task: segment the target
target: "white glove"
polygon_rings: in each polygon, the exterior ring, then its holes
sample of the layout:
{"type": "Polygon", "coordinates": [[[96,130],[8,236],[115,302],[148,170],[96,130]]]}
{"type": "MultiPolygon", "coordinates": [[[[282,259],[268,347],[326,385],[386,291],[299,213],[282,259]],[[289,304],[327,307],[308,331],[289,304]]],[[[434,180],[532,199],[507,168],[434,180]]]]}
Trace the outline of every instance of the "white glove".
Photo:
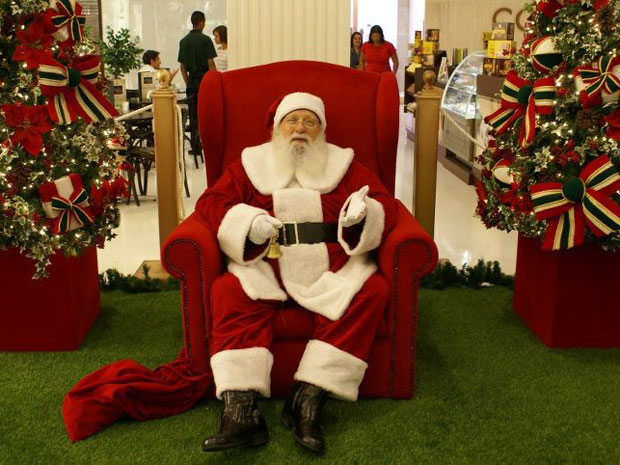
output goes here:
{"type": "Polygon", "coordinates": [[[253,220],[248,237],[252,243],[259,245],[263,244],[273,236],[278,233],[278,229],[282,227],[282,222],[272,216],[265,214],[260,214],[253,220]]]}
{"type": "Polygon", "coordinates": [[[368,184],[352,195],[346,211],[341,218],[342,225],[346,227],[352,226],[361,222],[365,217],[367,212],[366,197],[369,190],[368,184]]]}

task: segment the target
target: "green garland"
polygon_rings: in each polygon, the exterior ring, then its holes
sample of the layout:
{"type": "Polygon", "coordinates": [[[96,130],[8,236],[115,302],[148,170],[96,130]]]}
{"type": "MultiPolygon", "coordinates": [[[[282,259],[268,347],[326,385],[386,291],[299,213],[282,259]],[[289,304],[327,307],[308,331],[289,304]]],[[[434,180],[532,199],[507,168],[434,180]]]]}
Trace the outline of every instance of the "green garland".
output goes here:
{"type": "MultiPolygon", "coordinates": [[[[440,261],[434,271],[420,282],[420,287],[439,290],[450,287],[466,287],[478,289],[492,285],[504,286],[512,288],[514,284],[514,277],[503,273],[498,261],[493,262],[481,260],[473,267],[464,264],[459,270],[448,261],[440,261]]],[[[165,280],[153,279],[149,276],[149,268],[145,264],[142,269],[143,279],[132,275],[123,275],[115,269],[110,269],[99,275],[99,285],[101,291],[113,291],[118,290],[129,293],[145,293],[180,290],[180,282],[176,279],[171,277],[165,280]]]]}
{"type": "Polygon", "coordinates": [[[435,289],[439,290],[450,287],[467,287],[475,289],[479,289],[490,286],[505,286],[511,288],[514,286],[514,276],[504,274],[498,261],[485,261],[481,259],[472,267],[465,264],[459,269],[458,269],[448,261],[440,261],[434,271],[420,282],[420,287],[430,289],[435,289]]]}
{"type": "Polygon", "coordinates": [[[179,290],[181,285],[178,280],[171,277],[165,280],[153,279],[149,276],[149,266],[143,265],[142,271],[144,278],[139,278],[132,275],[123,275],[115,269],[110,269],[99,275],[99,286],[101,291],[111,291],[118,290],[129,293],[146,293],[179,290]]]}

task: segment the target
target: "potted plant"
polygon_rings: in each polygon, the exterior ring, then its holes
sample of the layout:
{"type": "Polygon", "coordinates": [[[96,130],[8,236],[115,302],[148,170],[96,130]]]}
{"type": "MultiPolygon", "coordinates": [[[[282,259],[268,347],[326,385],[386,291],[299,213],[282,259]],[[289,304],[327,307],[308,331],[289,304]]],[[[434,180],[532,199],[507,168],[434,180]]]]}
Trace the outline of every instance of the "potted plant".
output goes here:
{"type": "Polygon", "coordinates": [[[620,310],[616,289],[620,258],[620,110],[618,103],[620,92],[620,26],[620,0],[568,2],[551,0],[532,3],[526,6],[528,17],[523,45],[512,59],[512,68],[503,84],[500,108],[484,119],[493,129],[494,138],[478,159],[483,166],[482,179],[477,188],[479,198],[477,212],[486,226],[520,233],[515,281],[514,308],[536,335],[548,345],[555,347],[587,346],[620,347],[620,310]]]}
{"type": "Polygon", "coordinates": [[[131,38],[129,29],[121,28],[116,32],[108,26],[106,32],[106,40],[100,42],[101,58],[107,76],[113,80],[113,85],[112,90],[114,97],[114,103],[118,107],[124,103],[126,99],[126,80],[122,77],[133,69],[139,68],[141,61],[141,55],[143,51],[137,44],[139,43],[139,37],[131,38]]]}

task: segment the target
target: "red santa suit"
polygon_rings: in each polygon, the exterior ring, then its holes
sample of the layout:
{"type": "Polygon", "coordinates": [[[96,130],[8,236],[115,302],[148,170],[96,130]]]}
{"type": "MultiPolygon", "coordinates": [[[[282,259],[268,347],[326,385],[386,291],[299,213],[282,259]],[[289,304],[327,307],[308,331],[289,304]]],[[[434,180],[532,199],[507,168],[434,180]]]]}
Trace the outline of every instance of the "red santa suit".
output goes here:
{"type": "Polygon", "coordinates": [[[296,171],[292,165],[279,164],[273,150],[273,143],[246,148],[237,162],[233,163],[214,186],[205,192],[195,207],[207,220],[228,260],[228,272],[216,280],[211,290],[212,329],[211,362],[218,398],[226,390],[255,390],[266,396],[270,396],[270,374],[273,358],[269,349],[273,334],[271,317],[290,298],[315,315],[315,333],[307,346],[295,376],[296,380],[315,384],[341,399],[356,400],[373,339],[389,298],[389,289],[369,253],[378,247],[395,222],[395,202],[373,173],[354,160],[354,151],[327,144],[326,164],[320,177],[296,171]],[[280,246],[282,257],[275,260],[266,258],[268,243],[257,247],[247,239],[254,218],[266,213],[284,222],[337,224],[337,242],[280,246]],[[349,227],[343,226],[342,220],[352,196],[364,186],[370,187],[365,200],[367,213],[362,223],[349,227]]]}

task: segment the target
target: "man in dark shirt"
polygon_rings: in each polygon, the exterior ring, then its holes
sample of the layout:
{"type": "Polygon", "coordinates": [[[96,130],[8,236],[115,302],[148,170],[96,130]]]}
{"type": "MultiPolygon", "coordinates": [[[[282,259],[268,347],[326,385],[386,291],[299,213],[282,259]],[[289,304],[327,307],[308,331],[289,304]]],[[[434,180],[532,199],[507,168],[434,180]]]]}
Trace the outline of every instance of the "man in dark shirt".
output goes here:
{"type": "Polygon", "coordinates": [[[191,16],[191,21],[194,28],[179,42],[179,48],[178,61],[180,64],[181,73],[186,85],[186,91],[188,103],[191,137],[191,153],[196,154],[200,154],[202,150],[198,133],[197,110],[197,96],[199,87],[204,74],[210,70],[215,70],[216,67],[213,59],[217,56],[214,46],[210,38],[202,33],[205,26],[206,19],[204,14],[200,11],[194,11],[191,16]]]}

